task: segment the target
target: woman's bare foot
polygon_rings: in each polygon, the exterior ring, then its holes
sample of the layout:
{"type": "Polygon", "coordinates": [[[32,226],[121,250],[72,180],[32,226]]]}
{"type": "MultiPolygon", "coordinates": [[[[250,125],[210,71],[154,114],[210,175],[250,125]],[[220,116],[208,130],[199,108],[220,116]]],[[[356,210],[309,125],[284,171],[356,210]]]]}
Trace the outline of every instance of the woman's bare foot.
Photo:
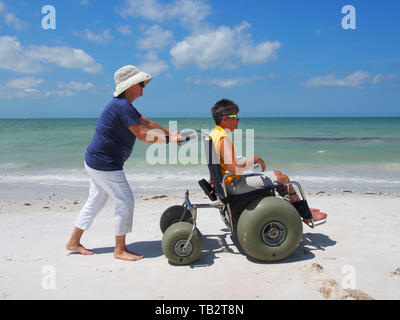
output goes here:
{"type": "Polygon", "coordinates": [[[80,240],[85,230],[74,227],[71,237],[66,246],[67,250],[74,251],[72,252],[77,252],[83,255],[92,255],[95,254],[91,251],[85,248],[80,242],[80,240]]]}
{"type": "Polygon", "coordinates": [[[115,237],[115,243],[116,243],[114,251],[114,258],[129,261],[137,261],[143,258],[143,255],[138,254],[131,252],[127,249],[125,239],[126,239],[126,235],[120,235],[115,237]]]}
{"type": "Polygon", "coordinates": [[[122,251],[114,251],[114,258],[128,261],[136,261],[140,260],[145,256],[131,252],[128,250],[126,249],[122,251]]]}
{"type": "Polygon", "coordinates": [[[68,242],[66,246],[67,250],[68,250],[79,253],[83,255],[92,255],[95,254],[91,251],[87,249],[82,245],[80,243],[76,244],[69,242],[68,242]]]}

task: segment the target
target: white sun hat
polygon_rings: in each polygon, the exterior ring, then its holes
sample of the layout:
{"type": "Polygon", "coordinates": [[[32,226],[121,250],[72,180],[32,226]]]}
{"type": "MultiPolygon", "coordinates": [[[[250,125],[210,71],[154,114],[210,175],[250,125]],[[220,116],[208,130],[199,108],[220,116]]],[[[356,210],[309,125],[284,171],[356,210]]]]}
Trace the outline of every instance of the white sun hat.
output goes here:
{"type": "Polygon", "coordinates": [[[115,71],[114,78],[116,86],[116,89],[113,95],[116,97],[127,89],[136,84],[143,82],[147,85],[152,79],[151,75],[139,70],[138,68],[132,65],[127,65],[115,71]]]}

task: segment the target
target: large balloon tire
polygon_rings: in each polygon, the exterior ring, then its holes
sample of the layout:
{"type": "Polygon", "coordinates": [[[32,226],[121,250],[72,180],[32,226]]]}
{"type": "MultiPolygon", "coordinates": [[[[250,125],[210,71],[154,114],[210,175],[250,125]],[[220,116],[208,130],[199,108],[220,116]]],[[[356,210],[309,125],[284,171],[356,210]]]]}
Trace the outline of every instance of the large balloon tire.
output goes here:
{"type": "Polygon", "coordinates": [[[162,249],[163,253],[168,260],[170,262],[177,265],[187,265],[192,263],[198,259],[202,251],[203,247],[203,242],[201,234],[196,227],[196,229],[189,243],[189,245],[186,251],[183,251],[182,249],[188,238],[193,228],[193,224],[186,222],[179,222],[172,225],[164,232],[162,240],[162,249]]]}
{"type": "Polygon", "coordinates": [[[160,228],[162,233],[164,233],[172,224],[183,221],[184,222],[189,222],[192,220],[192,216],[189,210],[182,206],[178,205],[174,205],[166,209],[161,216],[160,221],[160,228]],[[185,210],[185,213],[182,220],[181,219],[182,215],[185,210]]]}
{"type": "Polygon", "coordinates": [[[237,227],[237,235],[240,245],[247,255],[255,259],[262,261],[271,262],[283,260],[292,254],[298,246],[302,237],[303,229],[302,223],[299,215],[296,209],[287,201],[279,198],[271,197],[267,197],[256,203],[252,203],[244,210],[240,216],[237,227]]]}

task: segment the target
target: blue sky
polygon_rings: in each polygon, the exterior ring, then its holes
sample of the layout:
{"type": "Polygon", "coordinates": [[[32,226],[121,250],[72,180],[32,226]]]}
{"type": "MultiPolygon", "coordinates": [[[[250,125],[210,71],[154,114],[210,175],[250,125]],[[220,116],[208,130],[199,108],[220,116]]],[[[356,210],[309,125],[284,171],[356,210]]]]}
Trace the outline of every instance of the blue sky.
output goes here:
{"type": "Polygon", "coordinates": [[[239,104],[242,117],[309,116],[400,116],[400,86],[399,1],[275,0],[217,0],[125,0],[115,1],[93,0],[48,0],[44,1],[0,0],[0,118],[21,117],[97,117],[111,98],[114,87],[113,73],[121,66],[131,63],[154,75],[142,98],[135,101],[135,105],[146,117],[186,117],[209,116],[211,106],[220,98],[230,98],[239,104]],[[55,7],[56,29],[42,29],[42,8],[45,4],[55,7]],[[345,4],[355,7],[356,29],[342,29],[342,8],[345,4]]]}

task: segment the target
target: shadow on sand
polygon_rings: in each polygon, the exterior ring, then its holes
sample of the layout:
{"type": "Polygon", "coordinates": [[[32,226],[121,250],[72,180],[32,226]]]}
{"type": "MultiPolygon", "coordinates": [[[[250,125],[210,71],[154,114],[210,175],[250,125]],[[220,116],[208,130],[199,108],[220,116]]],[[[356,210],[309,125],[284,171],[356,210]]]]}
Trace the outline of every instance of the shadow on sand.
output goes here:
{"type": "MultiPolygon", "coordinates": [[[[212,265],[216,259],[220,259],[222,254],[226,253],[233,254],[240,254],[246,256],[246,254],[240,246],[236,233],[232,233],[227,229],[222,229],[222,234],[213,234],[203,235],[203,250],[200,256],[190,267],[194,268],[199,267],[206,267],[212,265]]],[[[318,233],[304,233],[299,245],[292,255],[282,261],[274,262],[263,262],[247,256],[248,261],[260,264],[282,264],[313,259],[315,256],[312,251],[323,251],[328,247],[334,246],[337,243],[326,235],[318,233]]],[[[135,242],[127,245],[128,250],[136,253],[143,254],[145,258],[156,258],[162,256],[161,240],[145,241],[135,242]]],[[[96,254],[104,254],[113,253],[114,247],[93,248],[92,251],[96,254]]]]}
{"type": "MultiPolygon", "coordinates": [[[[139,242],[135,242],[127,245],[127,248],[129,251],[144,255],[144,258],[155,258],[163,255],[161,248],[161,241],[141,241],[139,242]]],[[[115,248],[116,247],[105,247],[101,248],[96,248],[90,250],[96,254],[106,254],[113,253],[115,248]]]]}
{"type": "MultiPolygon", "coordinates": [[[[329,247],[334,246],[337,242],[331,239],[327,235],[318,233],[304,233],[298,247],[289,257],[283,260],[275,262],[265,262],[259,261],[248,256],[247,257],[248,260],[259,264],[283,264],[296,262],[301,261],[310,260],[316,257],[315,256],[312,251],[325,251],[325,248],[329,247]]],[[[240,249],[243,254],[245,254],[242,249],[240,249]]],[[[240,244],[238,243],[238,244],[240,248],[240,244]]]]}
{"type": "Polygon", "coordinates": [[[334,246],[337,243],[326,235],[318,233],[305,233],[302,238],[298,247],[291,256],[283,260],[276,262],[265,262],[254,259],[248,256],[241,247],[237,238],[236,233],[231,234],[227,229],[222,229],[227,233],[216,235],[204,235],[203,238],[204,249],[200,257],[191,267],[203,267],[212,265],[215,259],[220,259],[219,253],[241,254],[246,256],[249,261],[259,264],[284,264],[313,259],[315,256],[312,251],[323,251],[328,247],[334,246]],[[231,239],[231,243],[226,242],[228,238],[231,239]]]}

